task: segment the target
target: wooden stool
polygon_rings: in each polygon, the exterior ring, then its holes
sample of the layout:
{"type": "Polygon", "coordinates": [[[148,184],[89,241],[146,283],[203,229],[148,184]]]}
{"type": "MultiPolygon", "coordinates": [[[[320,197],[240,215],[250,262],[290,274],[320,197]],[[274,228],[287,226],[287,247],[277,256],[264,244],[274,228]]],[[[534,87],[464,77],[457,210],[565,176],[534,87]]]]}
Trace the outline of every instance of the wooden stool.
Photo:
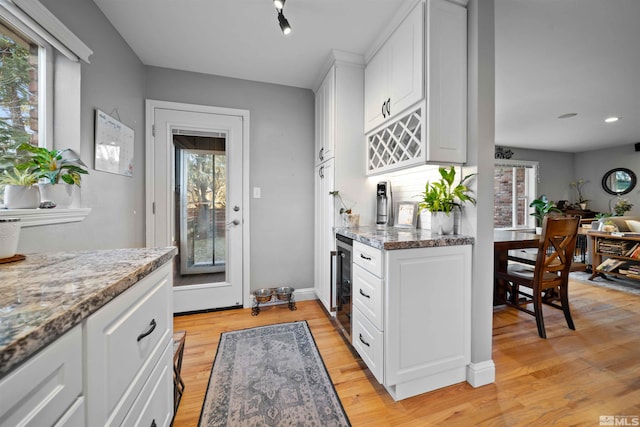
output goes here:
{"type": "Polygon", "coordinates": [[[185,386],[180,374],[184,350],[186,331],[176,331],[173,335],[173,354],[174,376],[174,418],[177,411],[185,386]]]}

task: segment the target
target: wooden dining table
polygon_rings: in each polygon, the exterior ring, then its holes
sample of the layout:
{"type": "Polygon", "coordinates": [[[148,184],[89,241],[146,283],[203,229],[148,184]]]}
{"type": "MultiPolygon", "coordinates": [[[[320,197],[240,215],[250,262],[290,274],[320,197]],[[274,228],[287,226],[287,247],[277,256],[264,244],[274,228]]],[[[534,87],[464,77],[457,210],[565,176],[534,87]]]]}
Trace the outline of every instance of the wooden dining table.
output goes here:
{"type": "MultiPolygon", "coordinates": [[[[517,231],[495,230],[494,233],[494,276],[496,271],[503,271],[507,268],[509,252],[510,250],[538,248],[540,235],[531,232],[517,231]]],[[[494,305],[501,305],[505,304],[505,285],[499,280],[494,278],[494,305]]]]}

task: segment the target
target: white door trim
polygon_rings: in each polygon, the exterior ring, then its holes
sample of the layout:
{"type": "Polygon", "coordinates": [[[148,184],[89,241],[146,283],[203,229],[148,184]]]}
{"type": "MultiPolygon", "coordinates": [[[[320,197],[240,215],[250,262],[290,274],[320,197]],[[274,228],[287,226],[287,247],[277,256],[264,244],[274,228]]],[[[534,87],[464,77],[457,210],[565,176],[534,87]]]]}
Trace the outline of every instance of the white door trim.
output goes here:
{"type": "MultiPolygon", "coordinates": [[[[155,246],[154,236],[155,220],[153,209],[155,185],[154,180],[154,169],[155,165],[154,158],[155,152],[153,130],[154,118],[156,109],[171,109],[181,111],[197,112],[241,117],[243,125],[243,139],[242,148],[243,168],[242,199],[244,215],[242,250],[243,277],[242,281],[243,307],[247,308],[251,307],[250,288],[250,193],[249,189],[250,169],[250,114],[249,110],[209,106],[148,99],[145,102],[145,117],[146,121],[145,130],[145,212],[146,225],[145,234],[147,247],[155,246]]],[[[172,189],[166,188],[169,197],[172,189]]]]}

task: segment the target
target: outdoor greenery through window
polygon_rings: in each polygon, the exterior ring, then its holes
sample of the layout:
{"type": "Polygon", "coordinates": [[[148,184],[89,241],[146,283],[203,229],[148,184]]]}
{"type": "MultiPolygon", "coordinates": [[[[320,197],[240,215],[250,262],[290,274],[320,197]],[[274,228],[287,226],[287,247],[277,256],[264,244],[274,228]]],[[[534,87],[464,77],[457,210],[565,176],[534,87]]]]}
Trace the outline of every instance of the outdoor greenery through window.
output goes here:
{"type": "MultiPolygon", "coordinates": [[[[16,147],[22,143],[28,143],[35,146],[39,146],[38,127],[39,95],[38,86],[40,46],[11,28],[0,21],[0,159],[6,160],[16,156],[16,147]]],[[[0,185],[0,204],[4,203],[4,185],[0,185]]],[[[6,167],[5,162],[0,162],[0,170],[6,167]]]]}

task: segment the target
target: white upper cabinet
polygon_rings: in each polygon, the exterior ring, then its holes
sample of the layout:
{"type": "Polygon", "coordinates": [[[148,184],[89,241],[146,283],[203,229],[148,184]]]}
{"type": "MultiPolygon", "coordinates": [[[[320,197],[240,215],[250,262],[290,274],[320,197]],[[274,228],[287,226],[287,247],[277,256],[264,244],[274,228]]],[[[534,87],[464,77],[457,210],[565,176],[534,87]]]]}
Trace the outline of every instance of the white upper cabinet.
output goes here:
{"type": "Polygon", "coordinates": [[[423,3],[419,2],[375,55],[369,61],[365,70],[365,117],[364,130],[368,132],[422,99],[424,95],[424,75],[423,71],[424,61],[424,41],[423,24],[424,20],[423,3]]]}
{"type": "Polygon", "coordinates": [[[373,175],[427,163],[436,164],[462,164],[466,162],[467,128],[467,9],[461,5],[445,0],[425,0],[418,3],[392,32],[365,67],[365,115],[364,126],[367,137],[367,175],[373,175]]]}

